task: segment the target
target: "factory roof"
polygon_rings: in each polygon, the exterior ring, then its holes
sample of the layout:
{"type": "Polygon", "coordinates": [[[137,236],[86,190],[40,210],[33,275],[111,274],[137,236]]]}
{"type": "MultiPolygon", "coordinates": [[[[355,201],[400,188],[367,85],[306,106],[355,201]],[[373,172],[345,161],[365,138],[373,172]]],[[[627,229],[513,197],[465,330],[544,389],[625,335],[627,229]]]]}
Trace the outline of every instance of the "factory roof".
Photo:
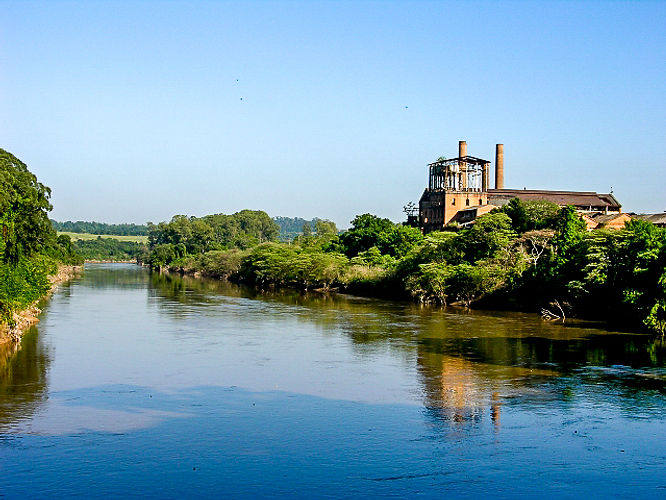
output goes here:
{"type": "Polygon", "coordinates": [[[518,198],[523,201],[542,200],[549,201],[561,205],[572,205],[578,207],[602,207],[614,210],[619,210],[621,205],[612,193],[605,194],[601,194],[594,192],[562,191],[506,189],[488,189],[489,202],[507,201],[513,198],[518,198]]]}
{"type": "Polygon", "coordinates": [[[656,225],[662,226],[666,226],[666,211],[665,213],[649,214],[641,214],[636,216],[637,218],[648,221],[656,225]]]}

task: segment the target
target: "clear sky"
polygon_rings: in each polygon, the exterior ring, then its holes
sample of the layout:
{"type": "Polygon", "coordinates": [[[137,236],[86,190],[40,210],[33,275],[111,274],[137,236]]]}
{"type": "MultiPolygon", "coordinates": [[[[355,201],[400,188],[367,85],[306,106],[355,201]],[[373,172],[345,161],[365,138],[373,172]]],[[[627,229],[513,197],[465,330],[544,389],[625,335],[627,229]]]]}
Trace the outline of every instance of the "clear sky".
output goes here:
{"type": "Polygon", "coordinates": [[[52,191],[53,219],[137,222],[168,220],[174,214],[231,213],[245,208],[266,210],[270,215],[330,218],[344,228],[356,214],[368,212],[401,221],[403,204],[418,200],[427,182],[426,164],[441,156],[456,157],[458,140],[468,141],[468,154],[494,161],[494,144],[505,143],[505,187],[607,191],[612,189],[626,211],[657,212],[666,211],[666,1],[464,2],[375,1],[300,2],[0,1],[0,146],[22,159],[52,191]]]}

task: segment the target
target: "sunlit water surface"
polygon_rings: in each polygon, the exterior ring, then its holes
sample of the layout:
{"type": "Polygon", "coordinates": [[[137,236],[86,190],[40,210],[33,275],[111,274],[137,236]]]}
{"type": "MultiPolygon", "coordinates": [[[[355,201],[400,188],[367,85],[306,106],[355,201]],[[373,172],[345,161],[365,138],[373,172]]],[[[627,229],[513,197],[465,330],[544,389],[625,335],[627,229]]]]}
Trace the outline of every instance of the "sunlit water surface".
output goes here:
{"type": "Polygon", "coordinates": [[[548,323],[533,315],[445,310],[362,298],[286,292],[261,293],[218,282],[152,274],[136,265],[87,265],[84,275],[61,287],[45,305],[40,324],[25,336],[18,352],[5,345],[0,353],[0,495],[11,498],[81,496],[151,497],[432,497],[545,498],[666,497],[666,378],[664,341],[648,336],[608,331],[581,323],[568,325],[548,323]]]}

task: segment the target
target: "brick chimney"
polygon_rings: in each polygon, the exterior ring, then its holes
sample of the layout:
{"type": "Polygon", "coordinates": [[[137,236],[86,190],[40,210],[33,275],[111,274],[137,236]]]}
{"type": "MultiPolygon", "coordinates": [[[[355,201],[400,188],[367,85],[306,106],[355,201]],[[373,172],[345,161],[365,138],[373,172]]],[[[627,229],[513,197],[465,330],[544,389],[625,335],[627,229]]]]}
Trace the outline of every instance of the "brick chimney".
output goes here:
{"type": "Polygon", "coordinates": [[[459,141],[459,150],[458,157],[463,157],[467,155],[467,146],[466,141],[459,141]]]}
{"type": "Polygon", "coordinates": [[[495,189],[504,189],[504,153],[503,144],[496,144],[495,174],[495,189]]]}

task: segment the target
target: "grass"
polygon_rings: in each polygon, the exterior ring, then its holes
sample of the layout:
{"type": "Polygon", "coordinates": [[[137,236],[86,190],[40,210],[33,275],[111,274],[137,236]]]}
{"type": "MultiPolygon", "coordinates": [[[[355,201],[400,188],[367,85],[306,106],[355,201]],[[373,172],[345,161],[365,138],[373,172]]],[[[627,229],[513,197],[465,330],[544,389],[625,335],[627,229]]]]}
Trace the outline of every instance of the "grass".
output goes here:
{"type": "Polygon", "coordinates": [[[79,240],[93,240],[98,238],[98,237],[115,239],[121,241],[131,241],[141,243],[148,243],[148,236],[135,236],[113,235],[98,235],[86,233],[60,232],[58,232],[58,235],[64,234],[69,236],[72,241],[79,240]]]}

